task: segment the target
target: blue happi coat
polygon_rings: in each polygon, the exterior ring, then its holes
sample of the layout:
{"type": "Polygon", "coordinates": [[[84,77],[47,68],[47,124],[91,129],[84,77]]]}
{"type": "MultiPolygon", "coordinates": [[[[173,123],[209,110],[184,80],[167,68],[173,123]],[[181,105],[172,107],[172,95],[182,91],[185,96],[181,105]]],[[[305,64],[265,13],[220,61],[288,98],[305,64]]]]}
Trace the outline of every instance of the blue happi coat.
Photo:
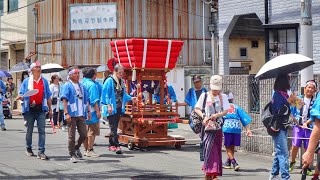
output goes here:
{"type": "MultiPolygon", "coordinates": [[[[116,102],[115,89],[114,80],[112,77],[108,77],[108,78],[104,83],[103,87],[102,88],[101,100],[102,106],[102,115],[103,117],[112,115],[117,113],[116,102]],[[111,114],[109,114],[107,109],[107,105],[109,105],[114,108],[111,114]]],[[[121,84],[123,92],[122,103],[121,114],[124,114],[125,110],[125,106],[128,101],[131,101],[131,96],[126,93],[125,86],[123,83],[122,79],[121,82],[121,84]]]]}
{"type": "MultiPolygon", "coordinates": [[[[176,102],[177,100],[175,92],[172,86],[168,84],[167,86],[168,88],[169,99],[170,98],[172,102],[176,102]]],[[[159,92],[153,96],[153,97],[159,105],[160,102],[160,92],[159,92]]],[[[164,103],[166,103],[166,98],[164,98],[164,103]]],[[[164,93],[165,95],[166,97],[166,92],[164,93]]]]}
{"type": "MultiPolygon", "coordinates": [[[[49,84],[47,80],[45,78],[41,77],[42,81],[43,81],[44,89],[44,93],[42,103],[42,109],[44,112],[48,111],[49,108],[48,107],[47,101],[51,96],[52,94],[49,88],[49,84]]],[[[28,91],[29,78],[26,78],[22,83],[20,87],[19,95],[23,96],[28,91]]],[[[22,113],[24,113],[29,112],[30,108],[30,97],[25,97],[23,98],[22,109],[22,113]]]]}
{"type": "Polygon", "coordinates": [[[0,97],[0,102],[2,102],[4,100],[4,96],[6,92],[6,85],[2,82],[4,81],[0,80],[0,87],[2,91],[0,97]]]}
{"type": "Polygon", "coordinates": [[[315,121],[315,117],[316,118],[320,120],[320,95],[317,95],[320,93],[317,93],[316,99],[310,111],[310,120],[315,121]]]}
{"type": "MultiPolygon", "coordinates": [[[[190,106],[192,107],[193,110],[198,100],[196,94],[195,90],[194,88],[190,88],[188,92],[184,101],[190,106]]],[[[202,93],[207,92],[207,89],[203,87],[202,90],[201,88],[202,93]]]]}
{"type": "MultiPolygon", "coordinates": [[[[68,113],[71,117],[76,117],[78,114],[78,99],[76,93],[76,91],[72,83],[70,82],[71,81],[67,82],[63,85],[60,97],[61,100],[65,99],[68,103],[67,105],[68,113]]],[[[85,118],[87,118],[88,112],[87,114],[88,110],[87,103],[89,102],[89,98],[87,92],[87,91],[84,86],[80,83],[79,84],[79,85],[83,94],[83,100],[82,98],[83,108],[83,113],[85,118]]]]}
{"type": "Polygon", "coordinates": [[[91,79],[87,78],[83,78],[82,82],[80,83],[84,86],[88,93],[90,108],[91,120],[87,120],[86,123],[87,124],[94,124],[98,122],[99,122],[99,120],[98,118],[95,110],[94,107],[95,104],[98,103],[98,107],[100,107],[100,98],[101,92],[99,86],[101,84],[97,83],[91,79]]]}
{"type": "Polygon", "coordinates": [[[224,124],[222,130],[224,133],[228,133],[241,134],[241,123],[243,126],[247,126],[252,120],[250,116],[242,109],[240,107],[233,103],[230,103],[230,107],[226,116],[222,117],[224,118],[224,124]]]}

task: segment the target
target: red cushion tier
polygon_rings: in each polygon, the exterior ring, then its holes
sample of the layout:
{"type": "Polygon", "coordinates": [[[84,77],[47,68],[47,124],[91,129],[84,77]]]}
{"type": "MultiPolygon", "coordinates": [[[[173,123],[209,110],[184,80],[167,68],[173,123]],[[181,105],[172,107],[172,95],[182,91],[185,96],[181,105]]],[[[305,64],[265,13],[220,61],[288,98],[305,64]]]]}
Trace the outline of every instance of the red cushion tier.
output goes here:
{"type": "MultiPolygon", "coordinates": [[[[148,39],[147,44],[151,46],[168,46],[168,40],[164,40],[148,39]]],[[[144,45],[144,39],[128,39],[127,41],[127,45],[144,45]]],[[[172,47],[181,47],[183,45],[183,41],[172,40],[171,48],[172,47]]],[[[125,46],[125,40],[117,40],[117,46],[125,46]]],[[[115,41],[111,41],[110,44],[110,45],[114,47],[115,45],[115,41]]]]}
{"type": "MultiPolygon", "coordinates": [[[[147,51],[154,51],[152,52],[156,51],[167,52],[168,48],[167,46],[147,46],[147,51]]],[[[128,46],[128,50],[131,51],[142,51],[144,50],[144,46],[143,45],[139,45],[135,46],[132,45],[128,46]]],[[[171,47],[171,52],[180,52],[182,48],[182,47],[171,47]]],[[[117,46],[118,50],[118,52],[125,52],[127,51],[125,46],[117,46]]],[[[116,52],[116,49],[113,45],[112,47],[112,51],[115,52],[116,52]]]]}

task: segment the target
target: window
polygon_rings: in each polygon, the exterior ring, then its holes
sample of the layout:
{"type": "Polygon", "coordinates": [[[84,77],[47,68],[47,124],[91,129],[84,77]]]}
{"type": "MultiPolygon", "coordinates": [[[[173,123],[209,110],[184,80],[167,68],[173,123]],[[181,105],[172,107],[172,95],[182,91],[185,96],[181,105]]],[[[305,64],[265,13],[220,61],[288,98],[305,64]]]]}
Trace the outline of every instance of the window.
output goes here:
{"type": "Polygon", "coordinates": [[[4,7],[4,1],[2,0],[0,0],[0,15],[2,16],[3,15],[4,7]]]}
{"type": "Polygon", "coordinates": [[[3,69],[8,69],[8,53],[6,52],[2,52],[1,55],[1,59],[0,68],[3,69]]]}
{"type": "Polygon", "coordinates": [[[8,12],[17,11],[18,9],[18,0],[8,0],[8,12]]]}
{"type": "Polygon", "coordinates": [[[251,47],[254,48],[258,48],[258,41],[251,41],[251,47]]]}
{"type": "Polygon", "coordinates": [[[296,53],[298,52],[297,34],[297,30],[294,28],[295,29],[290,28],[292,29],[275,29],[269,30],[269,47],[267,47],[267,51],[269,56],[269,60],[274,58],[275,57],[283,54],[296,53]]]}
{"type": "Polygon", "coordinates": [[[240,48],[240,58],[242,59],[246,59],[247,57],[247,48],[240,48]]]}

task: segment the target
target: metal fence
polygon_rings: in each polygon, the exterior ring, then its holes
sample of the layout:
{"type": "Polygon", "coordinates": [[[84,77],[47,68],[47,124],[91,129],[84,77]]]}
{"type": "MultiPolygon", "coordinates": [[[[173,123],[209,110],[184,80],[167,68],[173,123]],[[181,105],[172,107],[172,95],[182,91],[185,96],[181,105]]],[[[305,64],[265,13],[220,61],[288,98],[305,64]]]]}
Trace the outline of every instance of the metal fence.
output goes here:
{"type": "MultiPolygon", "coordinates": [[[[226,76],[223,76],[223,91],[230,91],[235,95],[234,102],[249,114],[252,119],[250,126],[250,128],[253,132],[254,136],[252,137],[246,137],[244,133],[242,134],[241,139],[241,146],[239,149],[247,151],[266,155],[270,156],[273,152],[273,144],[271,136],[268,135],[262,123],[260,113],[267,103],[271,101],[272,97],[274,83],[275,79],[270,79],[258,81],[254,81],[254,76],[250,75],[230,75],[226,76]]],[[[290,80],[291,91],[296,92],[300,94],[300,75],[291,75],[290,80]]],[[[209,89],[210,76],[205,77],[203,82],[205,87],[209,89]]],[[[320,79],[320,75],[316,75],[315,79],[318,83],[320,79]]],[[[289,139],[288,144],[291,148],[291,139],[289,139]]],[[[290,131],[288,136],[291,136],[290,131]]]]}

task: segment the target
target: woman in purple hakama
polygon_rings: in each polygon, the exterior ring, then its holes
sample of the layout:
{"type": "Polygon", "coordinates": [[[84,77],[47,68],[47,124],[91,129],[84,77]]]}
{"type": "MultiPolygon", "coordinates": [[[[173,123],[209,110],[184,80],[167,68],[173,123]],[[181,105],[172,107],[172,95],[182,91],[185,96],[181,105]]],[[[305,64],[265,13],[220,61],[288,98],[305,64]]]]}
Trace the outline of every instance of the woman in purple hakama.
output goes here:
{"type": "Polygon", "coordinates": [[[210,87],[211,91],[208,92],[207,95],[204,93],[200,96],[195,108],[196,113],[204,119],[203,122],[204,125],[202,131],[202,140],[203,146],[204,162],[202,168],[205,174],[205,179],[210,180],[216,180],[218,176],[222,176],[222,132],[223,131],[219,130],[213,133],[214,132],[208,132],[208,133],[204,131],[206,124],[210,121],[214,121],[221,118],[227,114],[230,105],[229,104],[227,96],[225,94],[221,94],[220,92],[222,88],[222,77],[217,75],[213,75],[210,80],[210,87]],[[204,102],[205,100],[205,107],[204,111],[201,110],[204,102]]]}

